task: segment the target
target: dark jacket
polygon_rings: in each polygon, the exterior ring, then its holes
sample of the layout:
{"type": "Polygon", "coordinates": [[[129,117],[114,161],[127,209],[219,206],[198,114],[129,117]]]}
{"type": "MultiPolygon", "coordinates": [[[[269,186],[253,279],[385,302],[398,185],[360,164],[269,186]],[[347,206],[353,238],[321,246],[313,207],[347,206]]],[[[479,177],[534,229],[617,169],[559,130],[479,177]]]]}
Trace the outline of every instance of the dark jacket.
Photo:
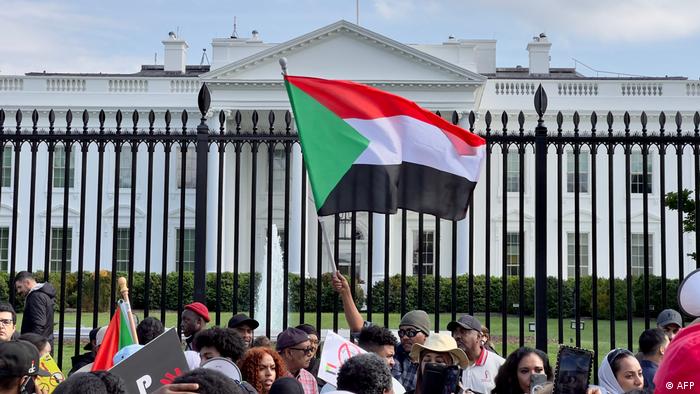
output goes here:
{"type": "Polygon", "coordinates": [[[70,376],[81,368],[95,361],[95,355],[91,350],[90,352],[74,356],[71,358],[72,362],[72,368],[68,375],[70,376]]]}
{"type": "Polygon", "coordinates": [[[38,285],[30,291],[26,298],[21,330],[22,334],[31,332],[41,335],[49,340],[53,346],[54,299],[56,292],[53,286],[49,283],[38,284],[38,285]]]}

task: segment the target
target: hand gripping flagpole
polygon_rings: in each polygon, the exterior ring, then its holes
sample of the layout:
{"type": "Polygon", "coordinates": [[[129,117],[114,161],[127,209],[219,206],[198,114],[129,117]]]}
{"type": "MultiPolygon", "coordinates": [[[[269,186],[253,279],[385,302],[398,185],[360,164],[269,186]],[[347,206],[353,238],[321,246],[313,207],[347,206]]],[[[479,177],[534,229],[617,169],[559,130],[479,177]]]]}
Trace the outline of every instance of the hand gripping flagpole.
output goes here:
{"type": "MultiPolygon", "coordinates": [[[[329,237],[326,229],[326,225],[325,221],[318,217],[318,220],[321,226],[322,231],[322,235],[324,242],[324,248],[332,264],[333,272],[334,274],[338,271],[337,266],[335,259],[333,255],[329,237]]],[[[287,61],[286,57],[279,58],[279,63],[281,67],[283,76],[287,76],[287,61]]],[[[305,188],[305,185],[301,186],[305,188]]]]}
{"type": "Polygon", "coordinates": [[[128,315],[127,316],[131,333],[135,343],[138,343],[137,333],[136,331],[136,327],[129,300],[129,290],[127,286],[126,279],[123,277],[119,277],[118,280],[119,291],[121,295],[124,302],[126,302],[128,315]]]}

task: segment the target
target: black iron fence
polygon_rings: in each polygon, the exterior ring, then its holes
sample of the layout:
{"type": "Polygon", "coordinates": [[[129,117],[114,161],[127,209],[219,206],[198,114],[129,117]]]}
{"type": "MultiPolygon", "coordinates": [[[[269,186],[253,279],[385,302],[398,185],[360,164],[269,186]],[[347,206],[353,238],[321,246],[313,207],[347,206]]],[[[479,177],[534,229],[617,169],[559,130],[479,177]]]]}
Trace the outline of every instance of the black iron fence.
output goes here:
{"type": "MultiPolygon", "coordinates": [[[[0,109],[0,198],[3,202],[0,227],[0,260],[6,263],[7,280],[0,286],[0,295],[21,307],[21,300],[15,300],[12,279],[18,270],[34,271],[58,286],[58,363],[63,366],[64,346],[81,340],[81,326],[96,327],[114,307],[117,275],[127,276],[135,308],[179,326],[182,305],[193,300],[207,302],[218,325],[232,313],[244,311],[261,321],[268,336],[275,331],[273,320],[281,317],[280,327],[308,321],[320,328],[338,330],[340,304],[331,287],[317,223],[309,197],[291,113],[248,111],[216,114],[217,128],[206,123],[210,95],[204,87],[199,96],[201,119],[197,127],[190,122],[188,112],[156,114],[133,111],[129,122],[119,110],[111,120],[100,110],[96,123],[85,110],[76,123],[70,110],[60,122],[52,110],[44,119],[34,110],[28,122],[18,110],[12,123],[0,109]],[[275,244],[275,227],[279,232],[279,249],[275,244]]],[[[497,126],[489,111],[479,120],[473,111],[461,119],[456,112],[448,117],[487,139],[487,157],[466,221],[458,223],[403,211],[391,216],[356,212],[334,217],[333,252],[368,320],[395,327],[399,316],[414,307],[430,310],[436,332],[461,313],[477,314],[491,330],[503,353],[528,343],[544,350],[569,341],[602,353],[615,346],[634,348],[640,329],[651,326],[657,311],[676,304],[675,285],[695,263],[688,254],[700,250],[696,211],[700,211],[699,113],[689,121],[675,113],[670,131],[664,112],[655,117],[654,127],[646,114],[616,114],[556,115],[552,125],[545,125],[546,96],[540,88],[535,97],[537,128],[525,130],[532,119],[519,112],[511,129],[509,114],[502,113],[497,126]]]]}

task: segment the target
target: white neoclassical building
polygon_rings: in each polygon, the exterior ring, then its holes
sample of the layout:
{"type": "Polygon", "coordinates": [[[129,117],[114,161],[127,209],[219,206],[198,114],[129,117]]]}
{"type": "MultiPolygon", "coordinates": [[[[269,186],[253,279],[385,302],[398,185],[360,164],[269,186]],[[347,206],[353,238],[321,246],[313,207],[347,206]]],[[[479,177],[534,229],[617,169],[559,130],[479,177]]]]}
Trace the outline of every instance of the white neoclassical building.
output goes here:
{"type": "MultiPolygon", "coordinates": [[[[590,133],[589,115],[595,110],[599,116],[598,131],[606,131],[605,114],[613,113],[616,131],[621,131],[624,112],[629,110],[632,131],[639,131],[642,110],[649,116],[649,131],[658,131],[658,114],[664,110],[668,116],[667,132],[675,132],[674,114],[680,111],[686,130],[692,130],[692,116],[700,107],[700,82],[681,77],[665,78],[587,77],[570,68],[552,68],[549,63],[550,44],[545,36],[535,37],[522,50],[529,57],[527,67],[497,68],[497,41],[449,38],[443,43],[415,45],[401,43],[351,23],[341,21],[281,43],[265,43],[257,33],[248,38],[213,38],[211,66],[186,66],[187,42],[173,35],[164,40],[164,65],[145,65],[135,74],[54,74],[30,72],[24,75],[0,75],[0,106],[5,112],[4,133],[14,132],[15,111],[22,110],[24,128],[31,128],[31,111],[38,110],[40,128],[47,129],[50,109],[57,114],[56,127],[64,128],[66,110],[74,111],[73,127],[81,130],[80,112],[87,109],[93,130],[100,110],[105,110],[108,127],[114,127],[116,110],[124,111],[124,130],[130,131],[132,110],[140,111],[139,127],[147,127],[147,111],[155,111],[157,128],[162,129],[165,110],[173,111],[173,130],[181,129],[180,111],[189,110],[188,128],[198,124],[196,105],[198,89],[206,81],[212,96],[209,126],[218,131],[218,112],[226,113],[225,132],[250,131],[252,110],[260,112],[259,132],[268,132],[268,111],[276,114],[275,133],[284,133],[284,113],[290,108],[277,61],[286,56],[290,74],[353,80],[397,93],[447,117],[455,110],[466,128],[470,111],[477,113],[476,131],[484,131],[486,111],[493,113],[493,133],[501,133],[501,112],[509,114],[509,129],[517,131],[516,115],[523,110],[526,130],[533,131],[536,121],[532,95],[541,83],[550,98],[545,123],[555,133],[557,112],[563,112],[565,132],[573,129],[572,117],[575,110],[582,116],[581,134],[590,133]],[[242,124],[235,123],[236,110],[242,112],[242,124]]],[[[2,186],[0,197],[0,269],[7,270],[12,246],[13,197],[18,194],[16,267],[19,271],[31,260],[34,267],[43,267],[48,257],[50,269],[59,269],[63,213],[63,184],[69,182],[68,217],[69,270],[76,271],[80,237],[85,237],[85,269],[110,268],[114,253],[120,267],[126,267],[130,258],[131,191],[135,190],[133,241],[134,269],[145,270],[148,176],[146,147],[138,147],[136,179],[131,179],[131,151],[124,147],[116,163],[113,146],[106,145],[101,210],[97,210],[98,152],[93,143],[84,163],[78,150],[69,156],[73,176],[66,180],[61,171],[67,159],[59,146],[53,156],[52,190],[47,190],[49,178],[47,145],[38,145],[36,177],[32,178],[30,145],[24,144],[20,152],[18,185],[14,183],[15,153],[6,148],[2,157],[2,186]],[[80,212],[81,171],[86,166],[86,212],[80,212]],[[31,190],[32,179],[36,185],[33,227],[30,232],[31,190]],[[78,230],[80,214],[87,218],[83,233],[78,230]],[[113,245],[115,216],[118,220],[117,245],[113,245]],[[114,181],[116,165],[120,167],[120,179],[114,181]]],[[[265,271],[264,247],[268,213],[290,240],[288,257],[291,271],[308,275],[317,275],[317,226],[311,193],[303,193],[301,152],[296,145],[291,156],[290,229],[284,227],[285,154],[281,146],[273,150],[273,212],[267,211],[268,149],[261,149],[257,156],[256,191],[252,191],[252,152],[246,144],[240,153],[241,171],[236,180],[236,156],[232,145],[226,147],[223,169],[223,215],[218,217],[219,150],[209,153],[207,270],[216,271],[218,220],[222,226],[221,268],[232,271],[234,262],[234,234],[238,233],[238,270],[247,271],[253,261],[258,272],[265,271]],[[237,183],[241,190],[239,207],[233,203],[237,183]],[[240,224],[233,226],[237,208],[240,224]],[[251,245],[255,245],[256,255],[251,257],[251,245]]],[[[508,155],[508,172],[504,182],[500,147],[494,147],[490,193],[492,211],[486,213],[486,177],[484,173],[475,191],[473,249],[470,254],[468,219],[457,224],[456,261],[459,275],[469,270],[468,256],[473,256],[473,273],[484,274],[488,262],[491,275],[501,275],[504,257],[509,274],[534,275],[534,159],[529,148],[522,170],[515,154],[508,155]],[[524,172],[523,237],[519,231],[519,173],[524,172]],[[491,223],[487,262],[485,222],[491,223]],[[505,200],[508,207],[504,221],[502,207],[505,200]],[[520,243],[525,245],[523,257],[518,254],[520,243]]],[[[597,193],[592,194],[592,160],[585,149],[581,157],[581,273],[592,274],[593,223],[597,223],[598,276],[608,276],[609,227],[612,221],[616,277],[625,275],[626,245],[629,241],[634,274],[642,271],[643,253],[642,161],[638,153],[631,154],[631,240],[626,237],[624,154],[616,154],[613,163],[614,195],[612,208],[608,199],[608,159],[601,148],[597,160],[597,193]],[[597,202],[597,216],[592,216],[592,198],[597,202]]],[[[186,156],[188,172],[184,183],[180,178],[180,154],[172,153],[166,190],[163,146],[159,144],[154,151],[152,226],[150,250],[152,271],[176,269],[180,216],[184,215],[184,264],[190,270],[194,257],[194,151],[186,156]],[[182,187],[185,191],[185,212],[179,212],[182,187]]],[[[351,238],[355,238],[355,259],[360,277],[369,281],[384,278],[385,249],[389,249],[390,274],[401,272],[402,255],[410,275],[418,258],[418,214],[407,214],[405,242],[401,232],[401,214],[390,217],[388,230],[383,216],[359,213],[355,234],[349,228],[349,216],[341,217],[338,263],[346,271],[351,261],[351,238]],[[369,257],[373,260],[372,272],[366,272],[369,257]],[[372,222],[371,250],[368,226],[372,222]]],[[[686,273],[696,265],[687,255],[679,262],[678,214],[662,209],[661,170],[664,166],[665,191],[677,191],[678,166],[675,151],[669,149],[663,162],[655,148],[649,156],[648,226],[650,271],[659,276],[664,259],[668,277],[678,276],[680,263],[686,273]],[[662,243],[662,221],[667,235],[662,243]]],[[[574,230],[573,156],[567,147],[563,152],[561,242],[558,246],[557,159],[552,148],[549,156],[548,273],[554,276],[561,262],[565,278],[573,272],[574,230]]],[[[438,241],[435,218],[424,218],[424,262],[427,272],[450,275],[453,255],[451,222],[441,221],[438,241]]],[[[693,190],[697,171],[690,148],[681,156],[682,186],[693,190]]],[[[682,234],[683,254],[694,251],[694,234],[682,234]]]]}

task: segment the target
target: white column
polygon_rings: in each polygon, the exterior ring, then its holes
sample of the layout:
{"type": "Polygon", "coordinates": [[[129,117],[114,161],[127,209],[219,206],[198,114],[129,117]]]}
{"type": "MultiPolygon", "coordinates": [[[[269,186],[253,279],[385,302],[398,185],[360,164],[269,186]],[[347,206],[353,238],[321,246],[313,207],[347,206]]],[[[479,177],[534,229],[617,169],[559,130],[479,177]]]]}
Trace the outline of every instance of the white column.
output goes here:
{"type": "MultiPolygon", "coordinates": [[[[289,272],[307,275],[308,270],[308,266],[305,273],[300,273],[301,261],[302,258],[301,253],[301,221],[306,219],[301,217],[302,188],[307,185],[302,185],[302,161],[301,148],[297,143],[292,146],[290,165],[291,165],[291,179],[290,218],[289,229],[285,229],[289,236],[289,272]]],[[[307,241],[308,239],[308,229],[307,232],[307,241]]]]}
{"type": "MultiPolygon", "coordinates": [[[[218,253],[217,248],[218,244],[217,239],[218,221],[222,219],[218,216],[218,199],[219,177],[219,157],[218,146],[212,145],[207,156],[207,227],[207,232],[206,251],[207,249],[206,268],[207,272],[215,272],[217,267],[217,261],[218,253]]],[[[222,272],[225,266],[222,260],[222,272]]],[[[222,237],[224,236],[222,228],[222,237]]],[[[225,242],[222,239],[222,244],[225,242]]]]}
{"type": "Polygon", "coordinates": [[[457,233],[456,237],[457,243],[457,274],[459,275],[468,272],[468,218],[466,218],[457,222],[457,233]]]}
{"type": "Polygon", "coordinates": [[[379,281],[384,280],[385,254],[385,232],[386,228],[385,223],[385,215],[381,214],[375,214],[373,213],[371,218],[373,227],[373,237],[372,241],[373,247],[371,252],[373,257],[372,284],[374,284],[379,281]]]}

